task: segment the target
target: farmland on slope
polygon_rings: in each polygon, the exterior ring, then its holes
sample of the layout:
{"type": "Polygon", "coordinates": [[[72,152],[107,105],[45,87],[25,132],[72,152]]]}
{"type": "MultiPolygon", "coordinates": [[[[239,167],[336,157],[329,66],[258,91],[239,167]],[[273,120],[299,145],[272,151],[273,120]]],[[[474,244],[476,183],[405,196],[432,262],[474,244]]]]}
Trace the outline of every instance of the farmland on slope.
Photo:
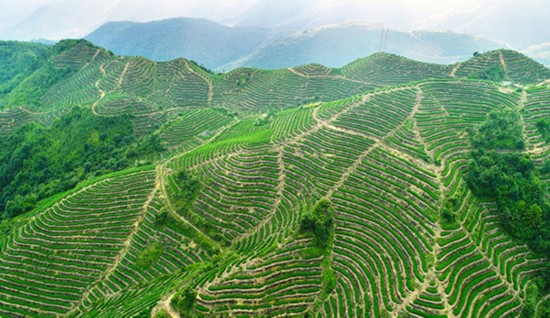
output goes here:
{"type": "Polygon", "coordinates": [[[33,120],[47,125],[76,105],[98,116],[130,115],[135,131],[142,136],[157,135],[167,148],[147,165],[89,179],[67,193],[39,203],[35,210],[2,223],[0,241],[0,315],[5,316],[142,316],[176,310],[198,316],[231,316],[404,317],[512,317],[532,312],[545,291],[541,288],[533,301],[533,290],[548,271],[548,260],[502,230],[494,201],[474,195],[464,178],[471,160],[469,131],[483,123],[491,111],[518,110],[524,129],[526,149],[542,172],[548,160],[548,135],[539,121],[548,117],[550,89],[544,84],[518,90],[493,82],[471,78],[494,74],[495,65],[502,68],[504,79],[532,85],[549,78],[548,70],[511,51],[494,52],[455,66],[432,65],[383,54],[360,60],[340,70],[311,65],[276,71],[243,69],[224,74],[212,74],[183,59],[158,64],[139,57],[117,57],[78,41],[73,47],[50,60],[51,65],[74,70],[28,104],[10,104],[9,100],[22,100],[24,86],[14,90],[10,99],[5,99],[0,130],[7,139],[17,126],[33,120]],[[320,202],[328,202],[335,215],[327,245],[320,246],[315,232],[302,230],[303,217],[320,202]]]}

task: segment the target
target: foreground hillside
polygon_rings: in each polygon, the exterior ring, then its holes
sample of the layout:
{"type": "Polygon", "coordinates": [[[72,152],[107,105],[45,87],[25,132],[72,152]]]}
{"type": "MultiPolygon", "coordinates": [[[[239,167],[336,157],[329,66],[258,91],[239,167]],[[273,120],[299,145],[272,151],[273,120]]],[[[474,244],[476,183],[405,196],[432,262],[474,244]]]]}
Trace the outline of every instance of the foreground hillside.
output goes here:
{"type": "MultiPolygon", "coordinates": [[[[80,144],[66,144],[89,162],[87,169],[65,164],[66,172],[75,171],[68,180],[85,180],[33,205],[29,212],[5,220],[0,228],[0,316],[43,317],[53,316],[88,317],[176,316],[176,310],[183,316],[443,317],[530,317],[548,314],[548,261],[544,247],[503,228],[500,201],[482,196],[469,184],[472,150],[484,146],[477,137],[496,114],[517,114],[519,133],[511,147],[504,138],[495,155],[522,155],[547,188],[548,180],[550,87],[542,82],[550,78],[549,70],[513,51],[493,51],[458,65],[444,66],[421,63],[381,53],[337,69],[311,65],[275,71],[244,69],[225,74],[212,74],[183,59],[157,64],[142,58],[117,57],[85,42],[64,42],[44,64],[3,96],[0,126],[2,146],[35,140],[34,129],[42,136],[53,130],[60,138],[75,135],[80,144]],[[97,154],[125,150],[119,166],[97,154]],[[82,122],[94,124],[90,130],[70,129],[82,122]],[[91,163],[110,165],[110,171],[100,170],[91,163]],[[518,83],[517,87],[502,84],[503,80],[518,83]],[[133,140],[122,142],[122,136],[131,136],[133,140]]],[[[9,155],[3,163],[39,161],[51,172],[55,167],[36,158],[31,146],[9,155]]],[[[520,219],[541,238],[548,226],[548,209],[543,204],[538,224],[520,219]]],[[[13,179],[14,191],[23,196],[17,183],[27,179],[22,175],[13,179]]],[[[57,175],[47,181],[59,187],[57,175]]]]}

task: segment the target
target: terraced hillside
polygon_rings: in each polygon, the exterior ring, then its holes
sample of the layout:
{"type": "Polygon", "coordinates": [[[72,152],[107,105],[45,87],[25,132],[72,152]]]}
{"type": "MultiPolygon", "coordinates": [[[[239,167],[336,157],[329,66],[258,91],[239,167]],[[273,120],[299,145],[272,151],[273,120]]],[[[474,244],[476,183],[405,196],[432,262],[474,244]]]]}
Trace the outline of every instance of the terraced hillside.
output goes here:
{"type": "Polygon", "coordinates": [[[377,55],[337,71],[316,64],[271,72],[243,68],[227,74],[212,74],[183,59],[159,64],[137,57],[116,57],[80,41],[50,62],[77,71],[54,84],[40,99],[29,105],[10,105],[0,118],[1,130],[7,139],[16,126],[41,118],[43,123],[56,120],[54,115],[74,106],[85,107],[98,116],[132,115],[135,127],[144,137],[157,136],[167,147],[152,163],[87,180],[72,190],[38,204],[36,210],[2,223],[0,235],[0,317],[100,317],[177,316],[176,310],[184,316],[448,317],[512,317],[536,315],[548,310],[544,278],[550,269],[548,259],[501,229],[497,205],[490,199],[476,196],[469,187],[466,178],[472,147],[469,134],[494,111],[515,110],[521,115],[527,152],[542,172],[547,165],[550,141],[539,120],[548,118],[550,87],[539,81],[549,70],[527,61],[525,65],[533,70],[524,72],[517,54],[506,50],[454,66],[419,64],[393,56],[377,55]],[[493,69],[483,64],[492,58],[506,63],[506,79],[525,84],[514,88],[498,82],[461,78],[493,69]],[[329,205],[330,233],[326,241],[319,241],[317,227],[309,230],[303,221],[319,207],[319,201],[329,205]],[[80,59],[70,58],[76,49],[80,59]]]}
{"type": "Polygon", "coordinates": [[[549,77],[550,71],[541,65],[516,52],[510,51],[493,51],[461,64],[451,66],[422,63],[381,52],[364,59],[360,59],[340,69],[332,69],[318,64],[273,71],[265,71],[254,69],[239,69],[223,74],[215,74],[203,69],[193,62],[183,59],[159,63],[140,57],[118,57],[85,41],[66,40],[61,42],[43,54],[42,63],[9,83],[0,99],[0,120],[13,123],[0,126],[0,136],[10,132],[10,128],[26,122],[18,120],[21,112],[6,112],[14,108],[19,108],[28,114],[30,119],[47,125],[75,106],[91,107],[93,112],[99,115],[112,116],[131,112],[140,133],[145,134],[170,121],[178,111],[207,106],[222,108],[242,114],[258,114],[274,109],[286,109],[320,101],[326,102],[340,99],[381,87],[428,79],[481,77],[496,66],[504,67],[506,73],[501,80],[510,80],[520,83],[538,83],[549,77]]]}

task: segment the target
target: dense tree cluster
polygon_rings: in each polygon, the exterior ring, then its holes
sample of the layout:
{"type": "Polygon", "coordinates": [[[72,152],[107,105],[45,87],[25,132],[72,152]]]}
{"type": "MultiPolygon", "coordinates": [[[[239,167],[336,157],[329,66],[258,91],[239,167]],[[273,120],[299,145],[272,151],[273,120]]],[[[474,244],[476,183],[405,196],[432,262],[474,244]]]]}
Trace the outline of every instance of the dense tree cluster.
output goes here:
{"type": "Polygon", "coordinates": [[[75,108],[58,120],[50,127],[44,127],[34,123],[23,126],[7,139],[0,140],[0,218],[13,217],[32,209],[37,201],[67,190],[88,178],[123,169],[135,164],[137,160],[149,154],[153,154],[163,149],[157,136],[150,136],[143,138],[136,136],[129,116],[121,116],[108,118],[95,116],[88,110],[75,108]]]}
{"type": "Polygon", "coordinates": [[[544,185],[539,178],[539,172],[530,158],[526,153],[515,151],[524,148],[520,119],[518,114],[511,111],[491,113],[487,120],[472,135],[472,143],[474,147],[472,154],[473,160],[469,167],[468,182],[473,191],[479,195],[496,199],[500,218],[504,227],[513,236],[527,242],[536,250],[550,255],[550,206],[546,198],[544,185]]]}
{"type": "Polygon", "coordinates": [[[2,66],[0,69],[0,97],[14,87],[13,82],[10,86],[10,81],[19,82],[24,76],[28,76],[30,72],[36,69],[44,61],[44,57],[49,47],[45,45],[36,43],[31,43],[11,41],[4,42],[0,42],[0,62],[2,66]],[[17,76],[20,80],[16,80],[17,76]]]}
{"type": "Polygon", "coordinates": [[[51,47],[36,44],[13,42],[3,43],[0,47],[0,63],[4,66],[9,65],[13,69],[0,70],[0,107],[27,105],[25,106],[39,106],[43,96],[50,88],[61,80],[68,78],[77,72],[80,69],[76,67],[67,67],[61,68],[52,61],[53,57],[83,41],[84,40],[64,40],[51,47]]]}
{"type": "Polygon", "coordinates": [[[303,212],[300,227],[301,232],[310,232],[314,234],[315,240],[318,246],[324,248],[330,245],[333,237],[334,227],[334,211],[329,200],[323,199],[318,202],[311,211],[307,211],[303,212]]]}
{"type": "Polygon", "coordinates": [[[522,133],[521,119],[519,113],[511,110],[505,110],[498,112],[492,112],[488,115],[488,119],[478,128],[476,134],[472,140],[472,144],[475,149],[483,151],[494,150],[523,150],[525,146],[522,133]]]}
{"type": "Polygon", "coordinates": [[[474,72],[468,75],[468,78],[473,79],[479,79],[492,81],[496,82],[500,82],[506,80],[506,73],[504,69],[501,65],[497,65],[497,66],[490,67],[476,72],[474,72]]]}
{"type": "Polygon", "coordinates": [[[550,118],[546,117],[538,120],[537,119],[536,126],[537,128],[542,135],[545,141],[548,143],[550,142],[550,118]]]}
{"type": "Polygon", "coordinates": [[[200,193],[201,185],[197,177],[191,172],[185,169],[183,169],[175,173],[174,179],[176,186],[177,190],[172,193],[172,198],[171,198],[179,213],[186,215],[193,202],[200,193]]]}
{"type": "Polygon", "coordinates": [[[175,294],[171,301],[171,304],[178,313],[183,317],[192,317],[193,315],[192,313],[195,306],[197,294],[195,290],[192,287],[188,286],[175,294]]]}

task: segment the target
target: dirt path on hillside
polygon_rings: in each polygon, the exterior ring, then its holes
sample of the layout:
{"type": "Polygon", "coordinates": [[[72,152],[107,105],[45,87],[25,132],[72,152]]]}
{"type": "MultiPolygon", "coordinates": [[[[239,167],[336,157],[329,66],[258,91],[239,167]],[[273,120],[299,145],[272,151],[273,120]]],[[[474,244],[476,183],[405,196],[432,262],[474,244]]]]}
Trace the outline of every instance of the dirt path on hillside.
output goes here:
{"type": "Polygon", "coordinates": [[[499,55],[499,57],[501,65],[503,68],[507,76],[508,72],[508,67],[505,60],[504,56],[502,52],[500,52],[499,55]]]}
{"type": "Polygon", "coordinates": [[[130,63],[130,61],[127,61],[125,65],[123,70],[117,82],[116,88],[114,89],[120,89],[121,86],[125,75],[127,73],[130,63]]]}
{"type": "Polygon", "coordinates": [[[37,115],[46,114],[43,112],[33,112],[28,109],[27,110],[24,106],[20,106],[16,108],[20,109],[23,113],[24,112],[32,116],[37,115]]]}
{"type": "Polygon", "coordinates": [[[541,299],[536,305],[535,308],[535,317],[539,317],[539,315],[538,313],[540,305],[545,301],[549,300],[550,298],[550,294],[547,295],[542,298],[541,299]]]}
{"type": "Polygon", "coordinates": [[[160,186],[158,173],[156,176],[155,186],[148,196],[147,199],[142,207],[133,224],[131,230],[123,244],[119,252],[115,257],[114,261],[84,292],[79,302],[74,304],[68,314],[73,313],[83,301],[89,299],[89,296],[93,289],[97,287],[102,282],[107,280],[115,271],[120,263],[125,257],[138,230],[144,218],[148,208],[158,191],[160,186]]]}
{"type": "Polygon", "coordinates": [[[100,85],[103,76],[107,75],[106,74],[106,72],[102,64],[99,68],[102,75],[102,77],[98,79],[95,83],[94,85],[98,90],[100,93],[100,98],[92,104],[92,113],[97,116],[99,116],[99,114],[96,110],[96,108],[99,102],[105,97],[106,93],[105,91],[101,89],[99,85],[100,85]]]}
{"type": "Polygon", "coordinates": [[[278,180],[279,180],[278,184],[276,188],[277,192],[276,194],[276,198],[268,215],[262,219],[259,223],[240,237],[239,242],[249,237],[258,231],[269,222],[271,221],[282,201],[286,178],[286,172],[284,161],[284,147],[280,147],[278,150],[277,160],[278,166],[279,175],[278,180]]]}
{"type": "Polygon", "coordinates": [[[161,185],[160,180],[160,176],[157,171],[155,178],[155,185],[153,189],[148,196],[147,199],[141,209],[141,210],[133,224],[131,230],[123,244],[123,248],[120,251],[115,258],[115,261],[111,267],[107,269],[104,276],[104,280],[108,279],[114,272],[118,266],[129,250],[135,234],[136,234],[144,218],[151,203],[155,197],[157,195],[161,185]]]}
{"type": "Polygon", "coordinates": [[[148,196],[137,217],[133,224],[131,230],[123,244],[123,248],[119,252],[115,258],[115,260],[111,267],[106,270],[105,274],[101,280],[106,280],[112,275],[126,255],[131,246],[131,244],[141,224],[144,219],[150,205],[153,200],[157,194],[160,187],[160,182],[158,173],[157,173],[155,182],[155,186],[148,196]]]}
{"type": "Polygon", "coordinates": [[[371,82],[358,80],[349,78],[342,75],[332,75],[334,76],[328,75],[307,75],[300,72],[291,67],[292,68],[287,68],[289,71],[301,77],[306,78],[321,78],[338,79],[356,83],[363,84],[372,85],[376,85],[375,83],[371,82]]]}
{"type": "Polygon", "coordinates": [[[223,248],[214,240],[188,220],[176,212],[176,211],[170,200],[167,190],[167,187],[165,181],[168,177],[168,173],[166,171],[166,167],[163,165],[158,166],[160,182],[160,188],[161,194],[164,199],[165,205],[169,214],[176,219],[187,225],[193,229],[207,241],[218,249],[218,250],[223,251],[223,248]]]}
{"type": "Polygon", "coordinates": [[[458,71],[461,66],[461,63],[457,63],[456,66],[455,66],[450,74],[450,77],[455,78],[456,76],[457,71],[458,71]]]}
{"type": "Polygon", "coordinates": [[[165,298],[159,301],[156,306],[155,306],[151,312],[151,318],[152,318],[159,312],[163,310],[164,310],[173,318],[180,318],[180,314],[173,309],[171,305],[171,301],[174,296],[176,292],[172,292],[165,298]]]}
{"type": "Polygon", "coordinates": [[[210,106],[212,105],[213,95],[214,94],[213,89],[214,89],[212,81],[210,79],[196,71],[190,66],[188,61],[185,61],[187,67],[189,71],[203,79],[207,84],[209,89],[208,94],[207,101],[207,105],[210,106]]]}
{"type": "Polygon", "coordinates": [[[100,51],[100,49],[97,49],[93,56],[92,57],[85,65],[81,67],[80,71],[81,71],[88,67],[91,63],[95,61],[96,57],[99,55],[100,51]]]}
{"type": "MultiPolygon", "coordinates": [[[[164,199],[167,210],[173,217],[194,229],[198,234],[203,236],[206,240],[221,251],[224,249],[218,243],[188,220],[177,213],[169,198],[165,181],[167,180],[168,174],[168,166],[171,162],[176,160],[195,150],[197,148],[193,148],[189,150],[173,156],[167,159],[158,165],[158,172],[160,180],[160,189],[161,195],[164,199]]],[[[198,147],[200,147],[210,143],[225,131],[238,124],[241,120],[237,119],[222,128],[215,134],[198,147]]],[[[210,160],[219,160],[220,158],[224,158],[232,154],[238,154],[234,152],[210,160]]],[[[202,162],[196,165],[203,165],[207,162],[202,162]]],[[[193,169],[197,166],[185,168],[189,169],[193,169]]]]}
{"type": "MultiPolygon", "coordinates": [[[[454,310],[447,299],[447,297],[444,291],[446,287],[438,279],[434,261],[434,263],[427,271],[425,281],[404,299],[403,303],[397,305],[397,308],[392,312],[397,316],[403,313],[407,313],[406,308],[428,288],[430,280],[436,282],[438,291],[442,299],[444,306],[443,312],[450,318],[456,318],[452,311],[454,310]]],[[[420,110],[424,96],[422,89],[418,86],[419,94],[418,92],[415,108],[409,118],[411,118],[413,123],[413,127],[412,129],[418,142],[422,145],[424,150],[428,156],[433,159],[433,153],[428,151],[427,150],[427,145],[420,132],[417,120],[415,116],[420,110]]],[[[399,152],[399,156],[411,162],[432,172],[436,177],[440,198],[444,197],[445,188],[443,184],[441,176],[442,168],[434,165],[419,161],[419,160],[411,157],[407,154],[399,152]]],[[[440,226],[436,223],[433,229],[434,234],[433,238],[435,242],[441,237],[442,230],[440,226]]],[[[431,254],[436,261],[439,251],[439,245],[436,243],[431,254]]],[[[453,71],[454,74],[459,66],[458,64],[453,71]]]]}

